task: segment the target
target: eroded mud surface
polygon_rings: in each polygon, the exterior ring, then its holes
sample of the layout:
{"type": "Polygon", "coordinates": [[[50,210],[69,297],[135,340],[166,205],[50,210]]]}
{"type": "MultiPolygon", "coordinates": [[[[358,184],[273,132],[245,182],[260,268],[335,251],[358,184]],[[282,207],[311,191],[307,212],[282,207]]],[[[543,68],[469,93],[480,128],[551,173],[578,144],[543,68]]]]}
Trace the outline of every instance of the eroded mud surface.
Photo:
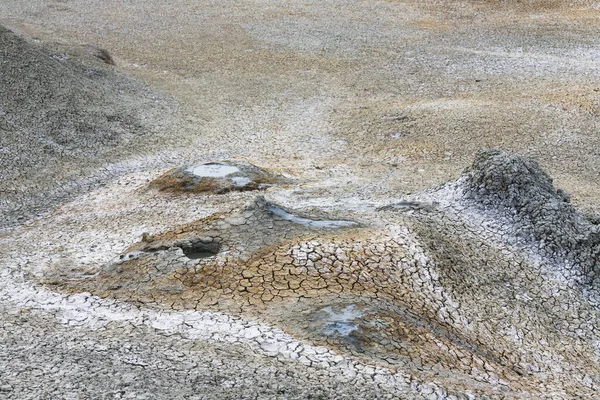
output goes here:
{"type": "Polygon", "coordinates": [[[0,115],[2,175],[0,205],[5,227],[0,236],[0,398],[397,399],[598,399],[600,371],[597,157],[599,143],[598,8],[592,2],[409,2],[397,1],[291,2],[103,1],[6,1],[2,5],[0,23],[17,32],[0,31],[2,49],[21,48],[23,52],[0,51],[3,84],[0,115]],[[157,178],[174,190],[159,190],[157,178]],[[207,191],[186,190],[196,185],[207,191]]]}
{"type": "MultiPolygon", "coordinates": [[[[363,223],[319,225],[301,223],[306,219],[285,218],[260,196],[238,211],[215,215],[148,237],[126,249],[125,253],[138,255],[103,265],[89,277],[70,279],[68,271],[49,277],[55,289],[69,293],[89,292],[93,295],[183,311],[215,311],[263,321],[289,331],[300,338],[321,344],[359,362],[381,366],[385,374],[411,373],[411,384],[437,382],[448,396],[472,391],[478,396],[538,397],[547,392],[592,396],[597,387],[597,326],[600,314],[596,306],[597,287],[593,279],[597,265],[594,257],[596,242],[582,242],[573,250],[588,264],[574,263],[566,252],[548,252],[548,246],[570,249],[560,243],[574,238],[564,219],[580,221],[580,237],[595,236],[597,228],[569,205],[566,196],[554,188],[548,176],[530,160],[497,151],[481,151],[472,167],[457,181],[425,194],[432,205],[401,211],[387,208],[360,213],[363,223]],[[505,224],[496,231],[474,223],[468,213],[485,213],[492,222],[505,224]],[[185,255],[185,249],[193,247],[212,251],[212,256],[197,260],[185,255]],[[521,235],[536,223],[550,227],[524,240],[521,235]],[[512,172],[525,164],[531,167],[515,181],[512,172]],[[529,204],[536,205],[530,211],[510,212],[529,204]],[[555,209],[555,214],[545,212],[540,223],[538,210],[555,209]],[[498,218],[504,213],[513,219],[498,218]],[[555,207],[557,201],[566,208],[555,207]]],[[[269,344],[268,349],[305,362],[314,362],[303,350],[269,344]]]]}

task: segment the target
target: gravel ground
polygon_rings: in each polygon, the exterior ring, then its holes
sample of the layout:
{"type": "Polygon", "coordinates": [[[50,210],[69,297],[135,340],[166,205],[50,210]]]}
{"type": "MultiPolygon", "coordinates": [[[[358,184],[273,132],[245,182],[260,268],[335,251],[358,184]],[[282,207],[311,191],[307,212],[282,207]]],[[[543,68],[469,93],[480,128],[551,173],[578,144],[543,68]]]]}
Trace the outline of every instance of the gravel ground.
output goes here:
{"type": "MultiPolygon", "coordinates": [[[[386,398],[595,398],[598,388],[598,336],[593,324],[598,312],[594,286],[572,275],[568,260],[588,252],[567,252],[568,257],[539,256],[536,244],[518,247],[512,219],[457,201],[451,185],[439,191],[420,191],[457,178],[481,146],[497,147],[535,158],[580,211],[599,212],[598,182],[600,137],[600,9],[595,2],[393,1],[190,1],[1,1],[0,23],[25,39],[0,30],[4,52],[0,52],[0,141],[1,169],[0,294],[0,398],[386,398]],[[211,314],[210,309],[174,311],[169,303],[144,304],[89,295],[69,295],[38,283],[39,278],[56,271],[95,272],[139,240],[143,233],[167,232],[217,212],[238,212],[255,194],[231,193],[223,195],[165,194],[148,189],[148,183],[169,169],[188,164],[226,159],[250,163],[292,179],[292,184],[266,190],[266,199],[292,209],[317,209],[364,222],[371,229],[409,227],[416,237],[414,258],[430,257],[422,267],[423,293],[443,293],[459,300],[459,318],[452,323],[441,313],[436,317],[455,345],[459,336],[504,367],[512,366],[509,388],[476,369],[470,372],[439,366],[406,363],[397,371],[382,360],[381,351],[373,349],[365,356],[305,333],[302,320],[280,312],[211,314]],[[374,213],[375,208],[403,201],[412,202],[416,219],[374,213]],[[419,214],[419,202],[447,205],[447,214],[419,214]],[[285,351],[292,342],[309,349],[307,361],[298,361],[285,351]],[[106,65],[95,59],[99,47],[108,50],[117,65],[106,65]],[[487,249],[488,259],[469,251],[475,245],[487,249]],[[458,232],[464,240],[444,242],[458,232]],[[52,142],[49,150],[35,144],[52,142]],[[86,122],[86,130],[73,123],[86,122]]],[[[422,335],[447,346],[437,328],[422,335]]],[[[414,306],[413,312],[429,326],[431,316],[414,306]]],[[[374,335],[377,344],[387,339],[374,335]]]]}

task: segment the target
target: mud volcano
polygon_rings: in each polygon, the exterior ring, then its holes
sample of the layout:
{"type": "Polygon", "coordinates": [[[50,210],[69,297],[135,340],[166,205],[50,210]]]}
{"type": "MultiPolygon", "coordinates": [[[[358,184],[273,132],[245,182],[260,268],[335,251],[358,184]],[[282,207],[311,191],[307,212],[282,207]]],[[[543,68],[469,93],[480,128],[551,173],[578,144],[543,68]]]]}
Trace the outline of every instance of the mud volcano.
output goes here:
{"type": "Polygon", "coordinates": [[[87,191],[96,183],[112,175],[101,167],[114,162],[122,162],[132,155],[142,153],[150,148],[148,139],[156,136],[157,125],[164,131],[170,120],[171,111],[160,100],[160,95],[117,73],[100,60],[86,64],[38,46],[0,26],[0,165],[0,190],[2,197],[0,204],[0,228],[26,218],[78,193],[87,191]]]}
{"type": "Polygon", "coordinates": [[[232,191],[245,191],[265,189],[278,184],[288,183],[287,179],[245,162],[238,162],[229,161],[225,162],[212,162],[201,164],[185,166],[170,170],[153,181],[150,186],[163,191],[209,193],[220,194],[232,191]]]}
{"type": "MultiPolygon", "coordinates": [[[[341,211],[331,215],[288,210],[259,196],[238,211],[221,213],[144,238],[127,249],[125,254],[136,254],[104,265],[89,279],[63,277],[57,288],[69,292],[85,291],[100,296],[180,310],[211,310],[260,319],[308,341],[335,349],[343,355],[393,371],[410,371],[415,382],[436,382],[433,388],[456,398],[466,391],[485,398],[530,398],[552,388],[563,393],[593,393],[586,377],[592,377],[592,385],[600,384],[596,351],[600,313],[594,304],[595,288],[580,280],[584,271],[593,271],[596,228],[568,203],[568,196],[553,187],[551,179],[530,159],[495,150],[484,150],[458,180],[436,189],[412,196],[391,207],[382,207],[359,215],[341,211]],[[545,256],[531,257],[534,250],[545,256]]],[[[300,350],[291,356],[311,364],[311,357],[300,350]]],[[[277,348],[266,346],[265,351],[277,353],[277,348]]]]}
{"type": "Polygon", "coordinates": [[[515,234],[523,243],[535,246],[540,255],[558,262],[563,262],[581,282],[592,283],[600,272],[600,233],[596,218],[586,218],[571,205],[569,195],[560,189],[556,189],[550,176],[542,170],[537,162],[531,159],[497,150],[486,149],[479,152],[473,164],[465,173],[464,191],[466,199],[485,213],[497,213],[497,217],[509,220],[514,224],[515,234]]]}

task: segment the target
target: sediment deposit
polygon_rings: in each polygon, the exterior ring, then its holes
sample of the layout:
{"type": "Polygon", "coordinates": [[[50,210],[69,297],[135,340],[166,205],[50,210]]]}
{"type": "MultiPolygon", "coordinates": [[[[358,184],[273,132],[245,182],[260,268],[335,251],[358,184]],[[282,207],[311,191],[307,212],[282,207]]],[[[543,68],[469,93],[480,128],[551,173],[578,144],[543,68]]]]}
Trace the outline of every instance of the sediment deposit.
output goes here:
{"type": "Polygon", "coordinates": [[[0,59],[0,398],[336,399],[599,399],[600,344],[598,149],[600,145],[598,8],[593,2],[349,1],[311,2],[85,1],[4,1],[0,10],[0,59]]]}

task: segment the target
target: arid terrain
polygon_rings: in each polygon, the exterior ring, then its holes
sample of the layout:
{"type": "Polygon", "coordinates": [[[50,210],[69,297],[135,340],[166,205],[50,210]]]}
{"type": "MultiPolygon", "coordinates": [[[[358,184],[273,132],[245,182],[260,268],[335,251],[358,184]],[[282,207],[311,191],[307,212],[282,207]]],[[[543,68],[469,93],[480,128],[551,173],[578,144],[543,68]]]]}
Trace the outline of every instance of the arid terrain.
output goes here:
{"type": "Polygon", "coordinates": [[[600,4],[592,1],[285,1],[0,0],[0,399],[600,399],[600,43],[600,4]]]}

